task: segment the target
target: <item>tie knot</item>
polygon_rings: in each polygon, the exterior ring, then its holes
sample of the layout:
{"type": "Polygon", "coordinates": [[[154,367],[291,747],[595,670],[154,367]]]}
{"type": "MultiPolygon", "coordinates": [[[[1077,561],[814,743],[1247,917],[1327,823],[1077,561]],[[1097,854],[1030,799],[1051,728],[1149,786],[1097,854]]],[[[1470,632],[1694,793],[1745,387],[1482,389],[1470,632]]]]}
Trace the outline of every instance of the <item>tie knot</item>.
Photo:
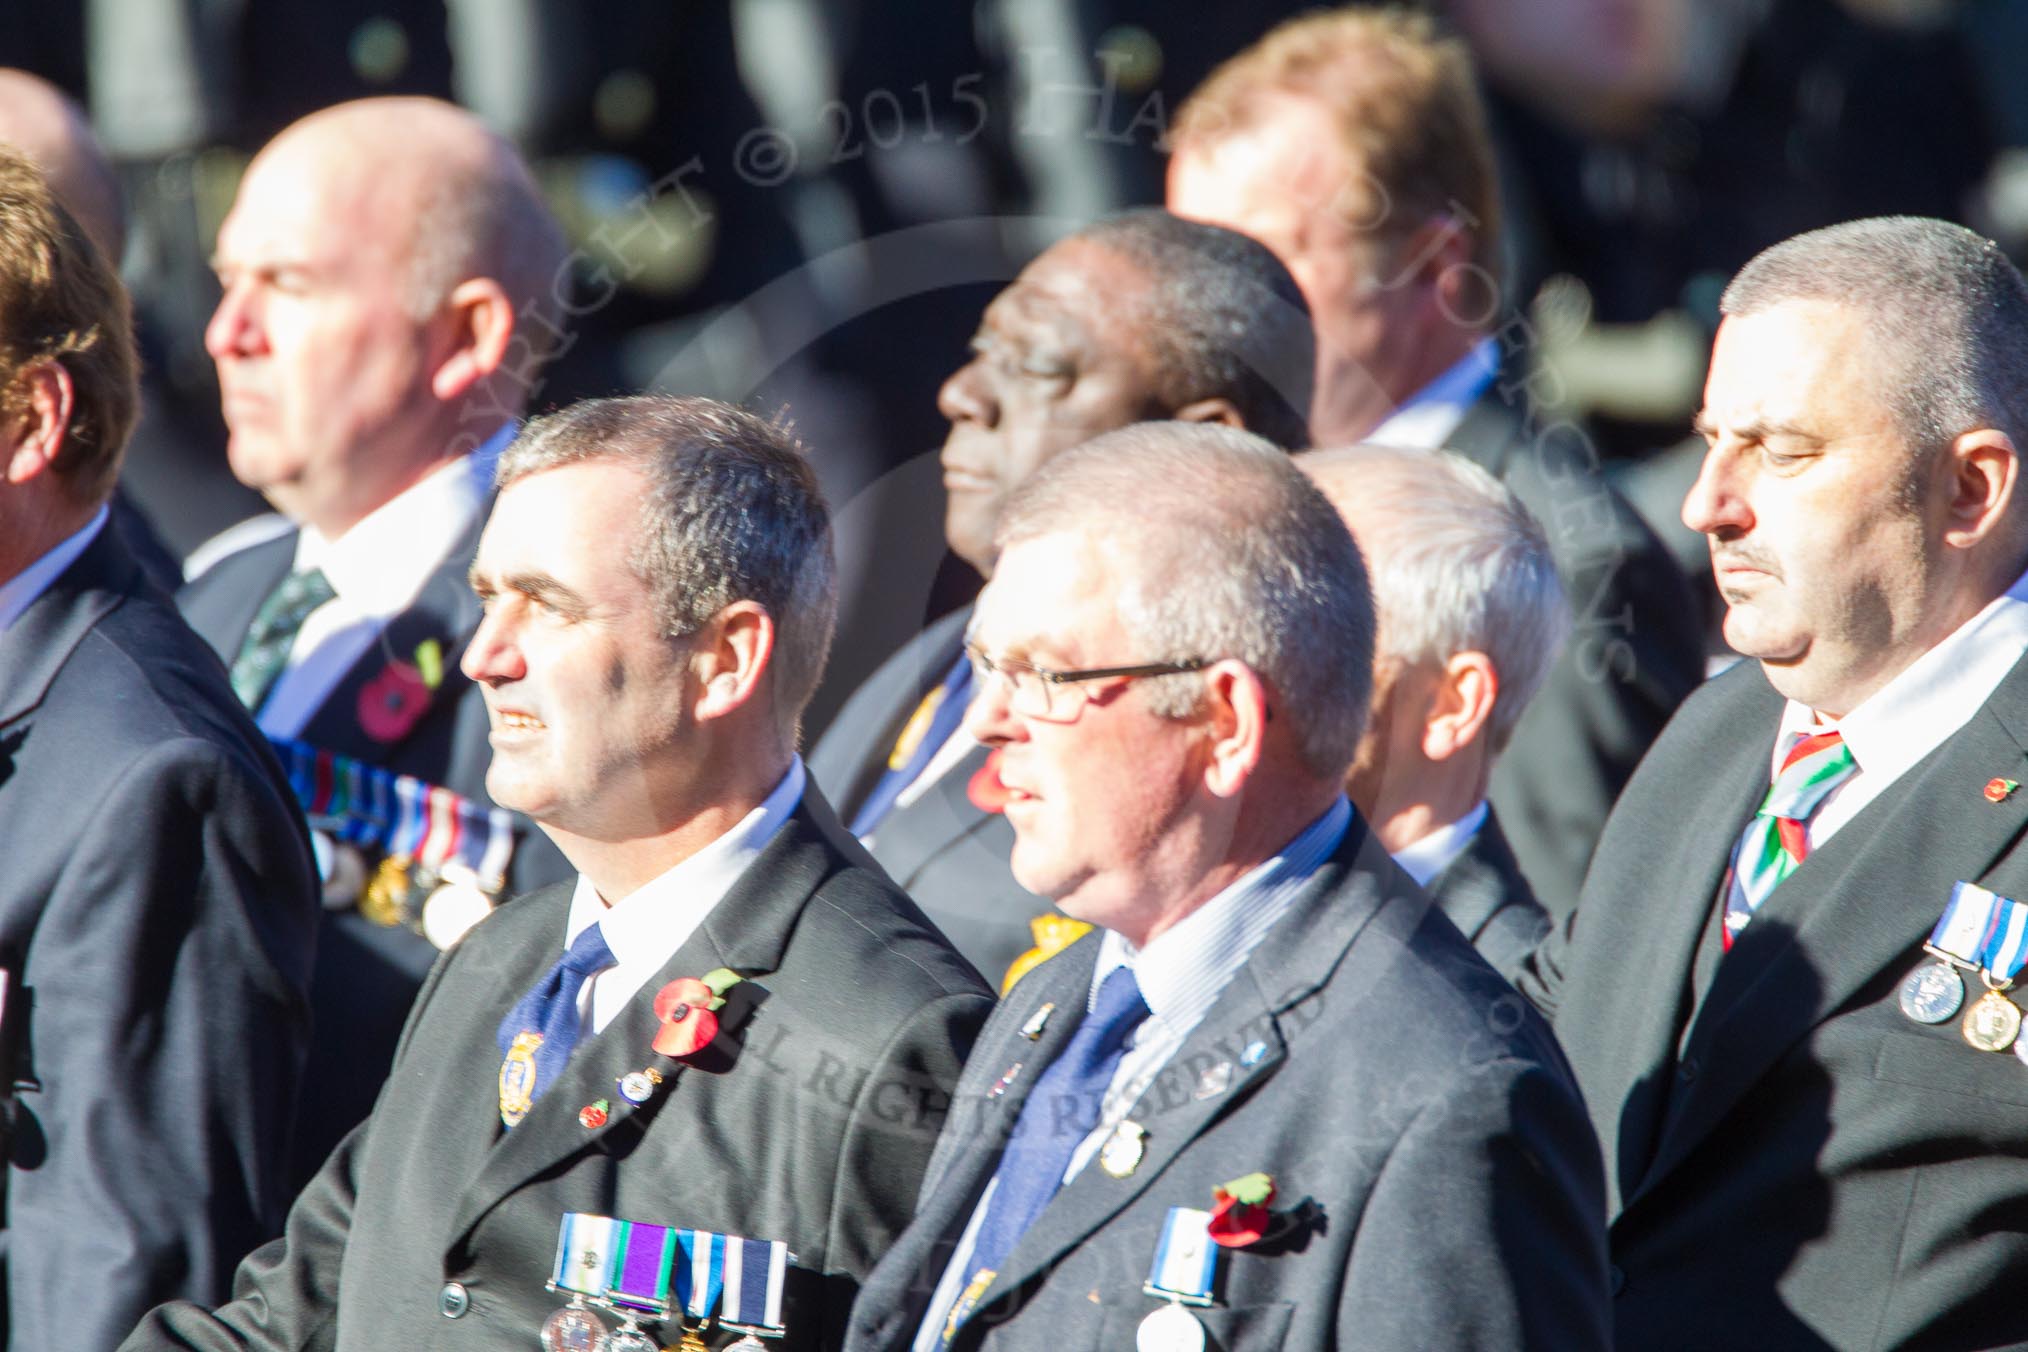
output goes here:
{"type": "Polygon", "coordinates": [[[1815,807],[1858,768],[1852,751],[1835,729],[1803,737],[1796,741],[1784,759],[1782,768],[1770,790],[1763,812],[1773,816],[1798,820],[1807,818],[1815,807]]]}
{"type": "Polygon", "coordinates": [[[595,923],[581,932],[568,948],[562,962],[563,968],[586,977],[616,964],[617,960],[603,936],[601,927],[595,923]]]}
{"type": "Polygon", "coordinates": [[[1142,995],[1133,972],[1129,967],[1121,966],[1114,969],[1101,984],[1088,1020],[1099,1043],[1108,1048],[1122,1046],[1126,1039],[1151,1012],[1142,995]]]}

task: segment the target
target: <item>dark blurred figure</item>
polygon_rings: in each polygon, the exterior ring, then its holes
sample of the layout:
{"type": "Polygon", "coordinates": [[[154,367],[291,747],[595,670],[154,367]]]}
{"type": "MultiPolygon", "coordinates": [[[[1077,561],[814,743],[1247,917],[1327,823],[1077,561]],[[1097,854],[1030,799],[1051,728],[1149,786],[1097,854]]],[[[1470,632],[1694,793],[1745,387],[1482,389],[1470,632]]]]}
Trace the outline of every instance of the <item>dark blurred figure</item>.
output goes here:
{"type": "Polygon", "coordinates": [[[221,1299],[239,1258],[276,1232],[288,1198],[288,1129],[308,1036],[307,992],[316,909],[307,840],[280,768],[232,694],[215,659],[142,575],[106,512],[136,405],[136,361],[120,282],[28,161],[6,149],[0,156],[0,379],[8,411],[0,492],[0,946],[0,1108],[5,1112],[5,1279],[0,1338],[7,1346],[111,1347],[150,1305],[170,1297],[221,1299]]]}

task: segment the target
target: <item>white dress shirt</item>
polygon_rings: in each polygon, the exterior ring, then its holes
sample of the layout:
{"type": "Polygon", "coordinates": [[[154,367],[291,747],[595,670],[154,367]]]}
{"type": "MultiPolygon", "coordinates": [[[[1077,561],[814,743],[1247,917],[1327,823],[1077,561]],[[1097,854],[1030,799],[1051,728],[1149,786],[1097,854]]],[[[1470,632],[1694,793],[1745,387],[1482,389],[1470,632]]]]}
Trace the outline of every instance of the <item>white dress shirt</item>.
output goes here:
{"type": "Polygon", "coordinates": [[[0,633],[7,631],[26,611],[89,546],[109,520],[109,509],[103,505],[84,527],[52,548],[11,579],[0,585],[0,633]]]}
{"type": "Polygon", "coordinates": [[[1499,366],[1498,342],[1490,337],[1481,340],[1451,367],[1405,401],[1396,411],[1362,439],[1368,443],[1395,447],[1433,449],[1441,447],[1462,422],[1467,411],[1496,376],[1499,366]]]}
{"type": "MultiPolygon", "coordinates": [[[[603,1030],[652,978],[661,971],[788,820],[803,796],[808,774],[798,756],[767,798],[725,834],[611,906],[581,873],[576,882],[560,953],[591,925],[598,924],[618,964],[591,976],[579,993],[579,1016],[593,1033],[603,1030]]],[[[703,971],[683,975],[702,977],[703,971]]]]}
{"type": "Polygon", "coordinates": [[[1464,852],[1487,820],[1490,808],[1483,799],[1457,821],[1439,827],[1392,854],[1393,860],[1421,886],[1425,887],[1464,852]]]}
{"type": "Polygon", "coordinates": [[[1804,828],[1811,849],[1819,847],[1908,771],[1968,723],[2028,649],[2028,573],[2012,587],[1838,721],[1824,720],[1806,706],[1790,700],[1784,709],[1770,754],[1770,784],[1777,776],[1792,733],[1839,729],[1858,770],[1825,797],[1804,828]]]}
{"type": "Polygon", "coordinates": [[[333,598],[307,615],[291,646],[287,661],[258,714],[257,723],[270,737],[297,738],[352,667],[369,651],[395,617],[407,609],[485,508],[497,458],[517,429],[509,423],[475,451],[443,465],[331,541],[307,525],[299,532],[293,570],[321,569],[335,592],[333,598]]]}
{"type": "MultiPolygon", "coordinates": [[[[1135,1029],[1104,1096],[1098,1124],[1076,1149],[1063,1178],[1066,1185],[1079,1174],[1166,1066],[1274,925],[1285,916],[1305,884],[1342,841],[1351,819],[1350,803],[1342,797],[1275,856],[1259,865],[1140,950],[1116,932],[1104,931],[1087,995],[1087,1015],[1095,1003],[1099,987],[1117,967],[1130,967],[1151,1014],[1135,1029]]],[[[998,1183],[995,1179],[982,1194],[944,1272],[913,1345],[913,1352],[936,1352],[950,1312],[971,1277],[971,1256],[998,1183]]]]}

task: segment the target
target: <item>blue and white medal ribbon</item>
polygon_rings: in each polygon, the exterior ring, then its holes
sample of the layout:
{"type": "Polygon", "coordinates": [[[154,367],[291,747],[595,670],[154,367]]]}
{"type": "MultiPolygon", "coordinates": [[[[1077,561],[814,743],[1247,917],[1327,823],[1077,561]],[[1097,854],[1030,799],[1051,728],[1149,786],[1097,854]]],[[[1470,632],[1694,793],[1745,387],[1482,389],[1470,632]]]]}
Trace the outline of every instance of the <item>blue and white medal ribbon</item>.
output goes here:
{"type": "Polygon", "coordinates": [[[1919,1023],[1937,1025],[1954,1017],[1964,1005],[1965,986],[1959,970],[1978,971],[1999,897],[1975,884],[1961,881],[1955,884],[1951,896],[1924,947],[1937,961],[1920,965],[1906,976],[1898,989],[1898,1002],[1905,1016],[1919,1023]]]}
{"type": "Polygon", "coordinates": [[[676,1302],[685,1314],[700,1321],[712,1314],[719,1302],[725,1282],[727,1240],[725,1236],[703,1231],[679,1230],[674,1232],[680,1252],[675,1273],[676,1302]]]}
{"type": "Polygon", "coordinates": [[[726,1352],[747,1352],[764,1347],[759,1337],[779,1337],[786,1331],[781,1308],[789,1254],[785,1242],[744,1239],[728,1239],[720,1326],[740,1331],[744,1336],[726,1352]]]}
{"type": "Polygon", "coordinates": [[[1198,1352],[1207,1345],[1204,1326],[1184,1307],[1212,1305],[1219,1249],[1209,1235],[1210,1212],[1199,1209],[1172,1206],[1167,1213],[1143,1293],[1169,1302],[1146,1317],[1136,1331],[1137,1352],[1198,1352]]]}
{"type": "Polygon", "coordinates": [[[549,1286],[552,1290],[571,1292],[581,1296],[605,1297],[616,1264],[617,1232],[621,1223],[609,1217],[567,1212],[562,1219],[555,1263],[549,1286]]]}

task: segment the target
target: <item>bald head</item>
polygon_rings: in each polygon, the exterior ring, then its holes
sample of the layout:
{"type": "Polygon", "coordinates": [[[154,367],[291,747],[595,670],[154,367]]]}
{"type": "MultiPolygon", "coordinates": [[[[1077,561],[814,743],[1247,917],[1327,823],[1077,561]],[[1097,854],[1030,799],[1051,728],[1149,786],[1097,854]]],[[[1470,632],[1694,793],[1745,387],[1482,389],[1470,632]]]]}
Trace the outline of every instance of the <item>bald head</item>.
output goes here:
{"type": "Polygon", "coordinates": [[[41,170],[58,200],[69,210],[107,259],[117,266],[124,248],[124,217],[116,176],[78,105],[46,80],[19,69],[0,68],[0,142],[16,148],[41,170]]]}

